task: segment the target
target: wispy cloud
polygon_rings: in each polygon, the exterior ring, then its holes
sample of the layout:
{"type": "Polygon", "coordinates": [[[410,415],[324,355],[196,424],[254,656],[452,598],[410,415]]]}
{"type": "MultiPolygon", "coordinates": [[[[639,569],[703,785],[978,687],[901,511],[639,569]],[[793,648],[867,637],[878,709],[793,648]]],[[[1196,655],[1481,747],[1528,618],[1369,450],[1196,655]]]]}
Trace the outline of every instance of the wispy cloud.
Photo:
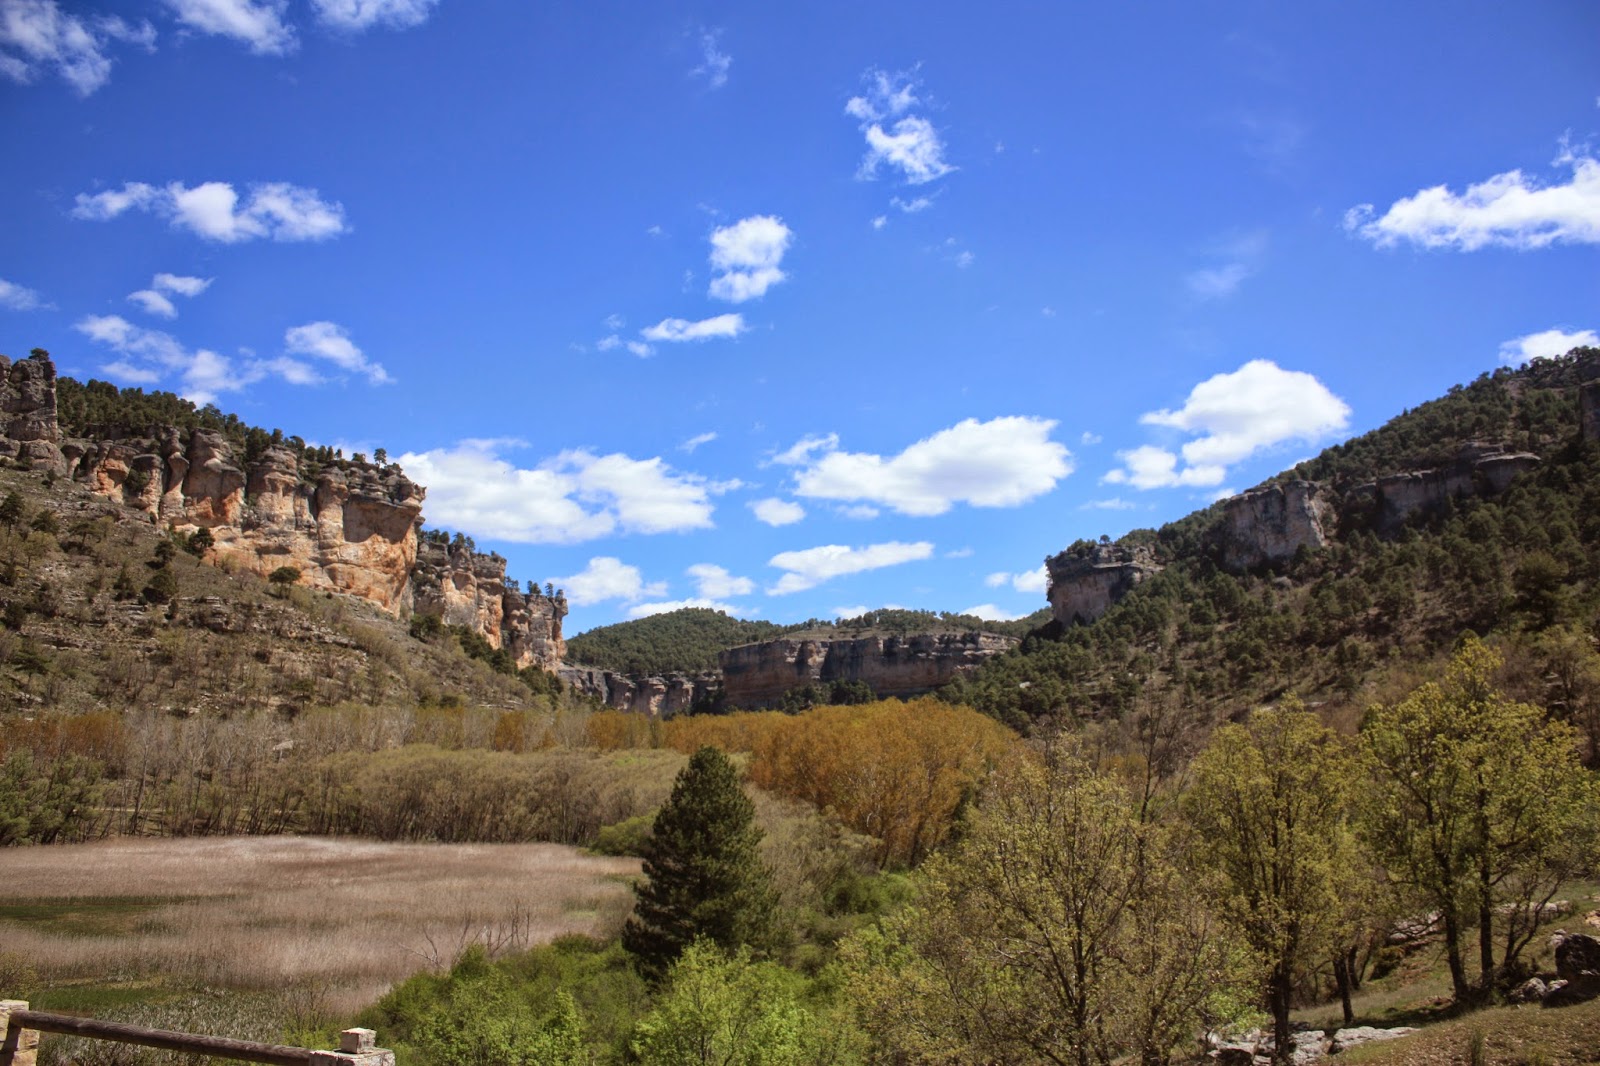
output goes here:
{"type": "Polygon", "coordinates": [[[641,335],[648,341],[675,343],[716,339],[735,338],[747,330],[742,314],[730,313],[692,322],[681,318],[669,318],[641,331],[641,335]]]}
{"type": "Polygon", "coordinates": [[[55,0],[0,0],[0,74],[22,84],[32,83],[43,69],[52,69],[81,96],[88,96],[108,82],[113,61],[106,53],[112,43],[126,43],[152,49],[157,35],[149,23],[142,20],[136,24],[111,16],[80,17],[63,11],[55,0]]]}
{"type": "Polygon", "coordinates": [[[206,34],[226,37],[244,43],[256,54],[285,54],[294,50],[298,43],[293,29],[284,19],[288,4],[287,0],[165,0],[165,5],[179,22],[190,29],[206,34]]]}
{"type": "Polygon", "coordinates": [[[371,384],[385,384],[393,381],[382,365],[368,360],[362,350],[355,345],[344,328],[330,321],[318,321],[288,329],[285,334],[285,348],[290,355],[307,355],[330,362],[343,370],[365,376],[371,384]]]}
{"type": "Polygon", "coordinates": [[[132,209],[152,213],[205,239],[230,244],[264,237],[283,242],[324,240],[348,232],[341,203],[324,201],[316,190],[279,182],[250,185],[244,202],[229,182],[207,182],[190,188],[177,181],[161,187],[131,181],[118,190],[76,196],[73,217],[95,221],[111,220],[132,209]]]}
{"type": "Polygon", "coordinates": [[[177,316],[177,308],[168,295],[177,295],[191,298],[201,293],[211,284],[213,279],[174,275],[169,273],[157,273],[153,278],[150,288],[130,293],[127,299],[141,306],[147,313],[172,320],[177,316]]]}
{"type": "Polygon", "coordinates": [[[694,452],[698,447],[716,440],[718,435],[715,431],[709,431],[690,438],[679,445],[679,450],[689,453],[694,452]]]}
{"type": "Polygon", "coordinates": [[[987,575],[984,582],[987,587],[993,588],[1010,587],[1016,591],[1030,593],[1044,593],[1048,584],[1048,573],[1043,565],[1036,569],[1019,573],[998,572],[987,575]]]}
{"type": "Polygon", "coordinates": [[[1492,246],[1531,251],[1559,243],[1600,244],[1600,159],[1564,143],[1554,165],[1571,168],[1571,179],[1547,185],[1517,169],[1497,174],[1456,194],[1442,183],[1396,201],[1380,217],[1371,203],[1349,209],[1344,218],[1345,229],[1383,249],[1405,241],[1424,248],[1472,251],[1492,246]]]}
{"type": "Polygon", "coordinates": [[[37,291],[4,279],[0,279],[0,308],[13,311],[28,311],[45,309],[49,306],[37,291]]]}
{"type": "Polygon", "coordinates": [[[720,31],[702,31],[700,35],[700,43],[703,59],[701,64],[690,71],[691,77],[705,77],[709,89],[719,89],[727,83],[732,62],[732,57],[719,49],[720,31]]]}
{"type": "Polygon", "coordinates": [[[917,95],[920,85],[914,71],[891,73],[871,68],[863,77],[867,89],[847,102],[844,112],[857,120],[867,144],[867,151],[857,171],[857,178],[870,181],[885,167],[896,170],[907,184],[920,185],[939,179],[955,170],[944,158],[945,146],[937,130],[929,120],[911,111],[924,103],[917,95]]]}
{"type": "Polygon", "coordinates": [[[360,32],[375,27],[394,29],[406,29],[420,25],[428,19],[440,0],[311,0],[320,21],[339,30],[360,32]]]}
{"type": "Polygon", "coordinates": [[[877,569],[930,558],[935,546],[929,542],[888,542],[860,547],[825,545],[807,549],[780,553],[769,560],[769,565],[784,571],[775,586],[766,589],[768,595],[784,595],[809,589],[835,577],[877,569]]]}

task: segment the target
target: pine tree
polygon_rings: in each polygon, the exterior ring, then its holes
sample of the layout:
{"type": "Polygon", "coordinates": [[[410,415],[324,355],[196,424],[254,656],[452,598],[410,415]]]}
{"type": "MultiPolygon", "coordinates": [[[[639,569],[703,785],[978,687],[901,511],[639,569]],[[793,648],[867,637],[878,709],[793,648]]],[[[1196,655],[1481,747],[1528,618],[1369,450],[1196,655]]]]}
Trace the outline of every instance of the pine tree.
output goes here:
{"type": "Polygon", "coordinates": [[[658,980],[691,943],[704,938],[731,952],[742,946],[764,947],[771,927],[774,894],[758,851],[763,832],[754,824],[754,805],[743,792],[734,767],[725,755],[712,747],[701,747],[677,777],[671,795],[655,819],[651,839],[644,849],[645,882],[635,886],[636,908],[623,933],[623,944],[646,976],[658,980]]]}

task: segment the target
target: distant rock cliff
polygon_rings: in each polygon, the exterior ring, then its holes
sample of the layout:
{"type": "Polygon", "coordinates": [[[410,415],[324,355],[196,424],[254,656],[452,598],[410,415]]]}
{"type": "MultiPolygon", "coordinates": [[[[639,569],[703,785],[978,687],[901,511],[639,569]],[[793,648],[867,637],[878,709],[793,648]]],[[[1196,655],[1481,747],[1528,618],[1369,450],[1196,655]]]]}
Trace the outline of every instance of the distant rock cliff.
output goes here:
{"type": "Polygon", "coordinates": [[[580,693],[594,697],[612,708],[659,718],[670,717],[709,703],[721,693],[722,681],[718,675],[708,674],[691,677],[679,674],[639,677],[582,666],[562,666],[557,672],[562,681],[580,693]]]}
{"type": "Polygon", "coordinates": [[[979,666],[983,661],[1016,645],[1016,638],[977,632],[964,632],[822,640],[780,639],[732,648],[718,654],[726,703],[741,708],[774,706],[787,691],[816,683],[865,682],[879,697],[904,696],[926,693],[979,666]]]}
{"type": "Polygon", "coordinates": [[[1291,561],[1302,546],[1316,550],[1326,545],[1334,509],[1325,492],[1316,484],[1305,481],[1292,481],[1242,493],[1225,501],[1219,534],[1222,566],[1226,569],[1238,573],[1291,561]]]}
{"type": "Polygon", "coordinates": [[[535,664],[552,671],[565,653],[560,624],[567,611],[564,598],[522,593],[506,583],[504,558],[427,547],[419,561],[419,529],[425,489],[407,479],[397,466],[351,461],[303,462],[292,448],[274,443],[247,460],[222,433],[156,425],[140,432],[89,428],[82,439],[63,439],[59,429],[54,366],[45,354],[14,362],[0,355],[0,455],[73,480],[144,515],[154,524],[183,535],[205,528],[214,540],[208,559],[220,566],[267,576],[282,566],[298,569],[302,586],[363,598],[392,614],[429,613],[482,634],[492,647],[510,650],[519,668],[535,664]]]}
{"type": "Polygon", "coordinates": [[[1148,548],[1101,543],[1092,545],[1078,545],[1045,560],[1049,581],[1047,594],[1054,619],[1064,626],[1092,623],[1141,582],[1162,569],[1148,548]]]}
{"type": "Polygon", "coordinates": [[[1375,510],[1373,524],[1380,533],[1392,533],[1414,516],[1437,513],[1450,501],[1475,496],[1495,496],[1504,492],[1516,476],[1540,465],[1540,456],[1523,452],[1509,452],[1500,444],[1473,442],[1464,446],[1454,461],[1446,466],[1391,475],[1353,490],[1352,496],[1370,496],[1375,510]]]}

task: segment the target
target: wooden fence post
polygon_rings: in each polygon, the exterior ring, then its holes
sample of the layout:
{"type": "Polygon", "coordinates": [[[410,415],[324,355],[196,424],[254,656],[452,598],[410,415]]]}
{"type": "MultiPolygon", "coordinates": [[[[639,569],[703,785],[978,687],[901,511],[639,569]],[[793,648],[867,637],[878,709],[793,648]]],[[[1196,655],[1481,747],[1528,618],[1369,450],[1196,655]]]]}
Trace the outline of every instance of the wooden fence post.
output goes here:
{"type": "MultiPolygon", "coordinates": [[[[353,1028],[342,1031],[339,1050],[332,1052],[314,1051],[310,1061],[312,1066],[396,1066],[393,1051],[375,1047],[375,1030],[361,1028],[353,1028]]],[[[1,1059],[0,1066],[7,1066],[1,1059]]]]}
{"type": "Polygon", "coordinates": [[[0,1000],[0,1066],[36,1066],[37,1049],[40,1035],[37,1031],[23,1029],[20,1024],[13,1024],[11,1018],[12,1012],[29,1010],[29,1002],[20,1000],[0,1000]]]}

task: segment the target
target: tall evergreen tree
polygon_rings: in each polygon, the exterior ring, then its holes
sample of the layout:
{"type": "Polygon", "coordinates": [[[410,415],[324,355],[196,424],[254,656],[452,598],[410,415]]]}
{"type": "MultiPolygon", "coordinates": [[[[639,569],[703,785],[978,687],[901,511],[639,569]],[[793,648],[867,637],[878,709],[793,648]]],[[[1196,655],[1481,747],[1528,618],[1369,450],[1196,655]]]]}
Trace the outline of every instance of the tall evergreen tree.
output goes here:
{"type": "Polygon", "coordinates": [[[742,791],[735,768],[725,755],[712,747],[701,747],[677,777],[671,795],[654,820],[652,838],[644,850],[645,882],[636,886],[636,908],[623,933],[623,943],[646,976],[658,980],[690,944],[704,938],[731,952],[744,945],[762,947],[769,936],[775,897],[758,850],[763,833],[754,823],[754,805],[742,791]]]}

